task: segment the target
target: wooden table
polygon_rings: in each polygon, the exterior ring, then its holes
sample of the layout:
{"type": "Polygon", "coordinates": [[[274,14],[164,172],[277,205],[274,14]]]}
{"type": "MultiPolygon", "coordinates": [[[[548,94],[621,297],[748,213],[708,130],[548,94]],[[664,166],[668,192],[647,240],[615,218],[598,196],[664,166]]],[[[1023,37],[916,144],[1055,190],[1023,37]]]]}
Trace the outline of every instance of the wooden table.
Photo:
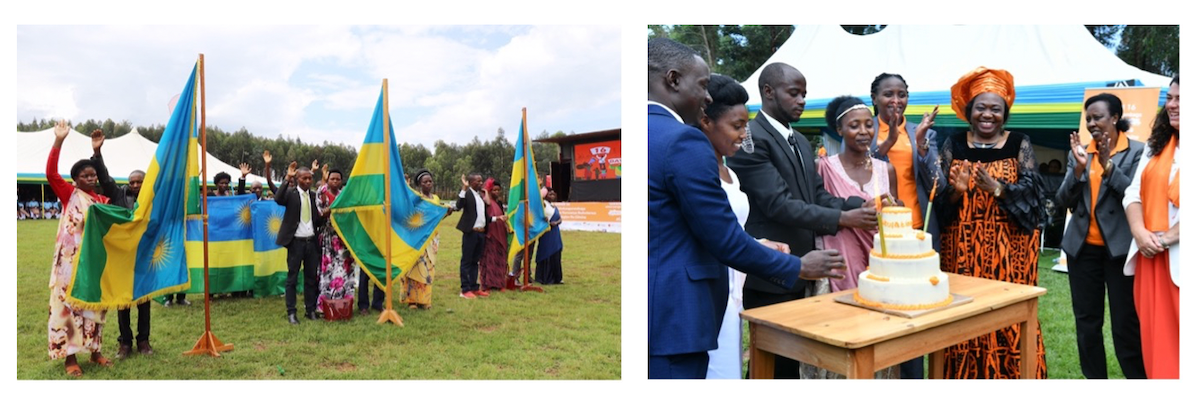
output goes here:
{"type": "MultiPolygon", "coordinates": [[[[834,298],[851,290],[798,300],[744,311],[741,316],[749,322],[750,338],[750,378],[773,378],[775,355],[783,356],[843,374],[850,378],[872,378],[875,371],[932,353],[929,363],[930,378],[942,378],[945,348],[1007,326],[1019,324],[1022,336],[1019,346],[1022,357],[1036,355],[1038,297],[1047,293],[1045,288],[950,274],[950,293],[974,297],[972,302],[908,319],[835,302],[834,298]]],[[[1037,359],[1021,358],[1021,378],[1034,378],[1037,359]]]]}

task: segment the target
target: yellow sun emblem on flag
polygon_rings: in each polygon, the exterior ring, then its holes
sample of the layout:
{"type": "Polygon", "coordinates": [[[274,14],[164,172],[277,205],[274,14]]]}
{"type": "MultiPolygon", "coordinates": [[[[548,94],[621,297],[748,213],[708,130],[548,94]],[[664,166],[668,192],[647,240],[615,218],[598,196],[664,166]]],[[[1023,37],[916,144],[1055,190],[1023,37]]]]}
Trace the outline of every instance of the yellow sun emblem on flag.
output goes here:
{"type": "Polygon", "coordinates": [[[251,209],[251,205],[248,201],[239,209],[238,218],[238,224],[240,228],[248,227],[252,224],[251,209]]]}
{"type": "Polygon", "coordinates": [[[406,221],[406,226],[411,229],[417,229],[421,227],[424,223],[425,219],[423,214],[419,211],[415,211],[410,215],[409,215],[406,221]]]}
{"type": "Polygon", "coordinates": [[[174,254],[177,251],[175,245],[168,240],[165,236],[160,236],[155,243],[151,257],[150,264],[150,268],[155,271],[163,269],[174,254]]]}
{"type": "Polygon", "coordinates": [[[273,238],[277,237],[281,227],[282,221],[282,215],[278,213],[270,215],[267,221],[266,229],[269,234],[273,238]]]}

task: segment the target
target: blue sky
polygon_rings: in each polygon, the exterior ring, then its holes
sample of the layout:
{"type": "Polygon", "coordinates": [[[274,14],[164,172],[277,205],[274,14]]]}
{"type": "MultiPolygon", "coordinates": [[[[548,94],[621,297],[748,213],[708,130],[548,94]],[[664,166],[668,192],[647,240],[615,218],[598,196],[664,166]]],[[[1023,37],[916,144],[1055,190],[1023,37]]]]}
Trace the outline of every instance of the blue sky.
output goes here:
{"type": "Polygon", "coordinates": [[[327,141],[359,147],[384,78],[389,80],[390,109],[399,141],[431,146],[438,140],[462,144],[476,136],[489,141],[503,127],[510,141],[515,139],[522,108],[527,106],[531,133],[563,131],[580,133],[620,127],[620,26],[297,26],[275,25],[159,26],[17,26],[17,120],[28,122],[34,118],[99,119],[128,120],[135,125],[166,124],[168,103],[180,90],[198,53],[205,53],[208,124],[230,131],[244,127],[257,136],[272,138],[280,134],[314,143],[327,141]]]}

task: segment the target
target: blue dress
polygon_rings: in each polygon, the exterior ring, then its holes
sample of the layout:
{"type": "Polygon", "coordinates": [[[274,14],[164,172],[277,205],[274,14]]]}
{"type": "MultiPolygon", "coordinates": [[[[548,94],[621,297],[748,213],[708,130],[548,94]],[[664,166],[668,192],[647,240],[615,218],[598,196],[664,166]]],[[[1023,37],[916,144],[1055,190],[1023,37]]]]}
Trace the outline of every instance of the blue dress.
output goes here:
{"type": "MultiPolygon", "coordinates": [[[[562,274],[561,253],[563,245],[559,226],[551,226],[549,231],[539,238],[537,242],[537,251],[536,255],[537,267],[535,277],[536,281],[543,284],[562,284],[562,274]]],[[[554,207],[554,212],[550,220],[555,221],[561,220],[558,209],[554,207]]]]}

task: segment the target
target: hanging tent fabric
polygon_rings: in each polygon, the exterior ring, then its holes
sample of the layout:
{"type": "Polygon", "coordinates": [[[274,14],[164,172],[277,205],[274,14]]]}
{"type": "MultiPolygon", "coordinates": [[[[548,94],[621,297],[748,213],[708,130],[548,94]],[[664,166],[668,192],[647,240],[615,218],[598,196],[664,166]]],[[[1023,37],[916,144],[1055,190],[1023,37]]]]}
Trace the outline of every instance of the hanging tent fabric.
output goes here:
{"type": "MultiPolygon", "coordinates": [[[[966,127],[966,123],[956,117],[950,108],[949,88],[964,74],[979,66],[1006,69],[1014,75],[1017,95],[1007,127],[1029,130],[1049,129],[1070,130],[1078,128],[1084,89],[1111,86],[1166,86],[1171,78],[1141,70],[1125,63],[1093,38],[1083,25],[949,25],[927,26],[891,25],[872,35],[851,35],[838,25],[797,26],[792,35],[763,65],[779,62],[788,63],[803,73],[807,82],[806,109],[796,127],[825,128],[824,113],[829,101],[840,95],[858,96],[870,105],[870,83],[882,72],[901,74],[909,86],[910,97],[906,115],[913,120],[941,105],[934,127],[966,127]]],[[[752,114],[761,109],[761,100],[757,83],[762,70],[761,66],[743,84],[751,96],[747,104],[752,114]]],[[[1057,148],[1060,141],[1042,141],[1057,148]]]]}

